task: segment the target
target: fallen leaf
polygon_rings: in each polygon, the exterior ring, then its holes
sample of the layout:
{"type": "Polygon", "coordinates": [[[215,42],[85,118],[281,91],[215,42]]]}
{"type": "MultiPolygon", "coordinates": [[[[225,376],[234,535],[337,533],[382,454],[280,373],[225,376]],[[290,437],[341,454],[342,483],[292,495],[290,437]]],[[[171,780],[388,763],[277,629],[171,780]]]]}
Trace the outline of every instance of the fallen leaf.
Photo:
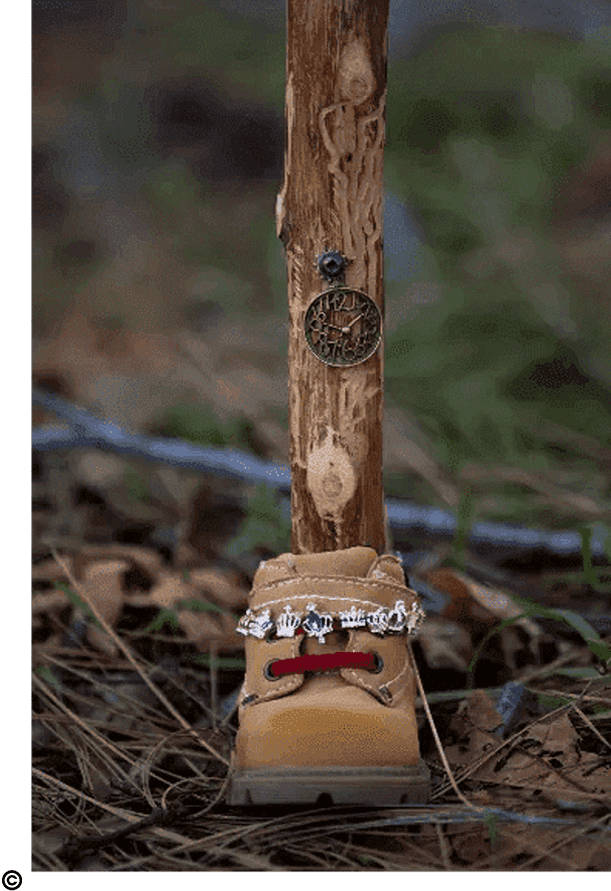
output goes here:
{"type": "Polygon", "coordinates": [[[201,592],[212,596],[214,602],[232,609],[246,607],[248,603],[248,590],[244,587],[239,585],[235,573],[230,577],[218,570],[202,568],[191,570],[190,575],[191,584],[201,592]]]}
{"type": "Polygon", "coordinates": [[[110,560],[115,559],[127,561],[131,568],[137,568],[152,581],[163,567],[163,560],[160,554],[153,549],[135,545],[113,543],[106,545],[84,545],[75,558],[75,565],[76,571],[82,571],[87,563],[93,560],[110,560]]]}
{"type": "Polygon", "coordinates": [[[231,651],[243,648],[243,641],[236,631],[236,617],[225,611],[219,606],[207,600],[193,583],[173,573],[167,571],[160,574],[157,583],[150,592],[150,600],[162,609],[175,609],[183,602],[195,601],[201,603],[202,610],[177,609],[177,623],[190,641],[203,651],[207,651],[211,640],[215,642],[219,651],[231,651]]]}
{"type": "Polygon", "coordinates": [[[493,731],[502,724],[502,718],[487,694],[483,689],[476,689],[466,699],[468,715],[474,726],[481,730],[488,731],[493,731]]]}
{"type": "Polygon", "coordinates": [[[516,630],[517,627],[526,632],[529,650],[536,663],[539,657],[539,643],[543,633],[536,623],[527,617],[518,618],[522,611],[507,594],[497,589],[483,585],[450,568],[441,568],[427,574],[427,583],[442,592],[450,595],[450,600],[443,612],[444,617],[467,627],[478,635],[485,631],[489,631],[501,622],[515,620],[512,624],[500,630],[500,639],[505,661],[514,670],[518,663],[516,654],[525,647],[516,630]]]}
{"type": "Polygon", "coordinates": [[[499,745],[499,740],[491,733],[502,724],[502,718],[484,690],[479,689],[473,691],[461,704],[457,712],[453,717],[450,725],[451,729],[458,738],[457,744],[446,748],[446,754],[451,764],[462,766],[467,765],[477,760],[483,755],[499,745]]]}
{"type": "MultiPolygon", "coordinates": [[[[472,773],[472,779],[529,789],[541,789],[548,798],[578,801],[591,795],[609,795],[611,791],[611,765],[605,764],[603,759],[593,753],[578,754],[579,737],[567,714],[560,714],[549,723],[545,722],[532,725],[511,747],[501,749],[497,755],[487,761],[472,773]],[[596,771],[591,770],[596,763],[601,765],[596,771]]],[[[446,754],[451,764],[468,765],[497,746],[499,742],[493,735],[474,726],[470,729],[463,714],[463,725],[454,727],[465,734],[459,744],[446,749],[446,754]]]]}
{"type": "MultiPolygon", "coordinates": [[[[451,600],[444,612],[446,618],[456,621],[477,622],[490,625],[511,618],[516,618],[522,612],[505,593],[478,583],[461,573],[449,568],[440,568],[428,574],[428,583],[451,596],[451,600]]],[[[528,624],[530,632],[538,635],[538,629],[533,623],[523,619],[519,621],[528,624]]]]}
{"type": "MultiPolygon", "coordinates": [[[[51,584],[55,581],[67,581],[68,577],[66,572],[62,566],[55,559],[48,559],[32,567],[32,577],[33,581],[45,581],[51,584]]],[[[66,556],[62,558],[66,566],[71,573],[74,573],[74,566],[72,557],[66,556]]]]}
{"type": "Polygon", "coordinates": [[[33,616],[45,612],[59,612],[71,603],[68,596],[64,591],[56,590],[35,594],[32,599],[32,610],[33,616]]]}
{"type": "MultiPolygon", "coordinates": [[[[125,594],[122,578],[124,573],[128,566],[127,561],[117,560],[93,563],[86,567],[83,580],[81,584],[85,594],[85,600],[112,628],[116,624],[122,612],[125,594]]],[[[113,656],[118,650],[117,645],[102,628],[90,623],[87,628],[87,639],[92,646],[113,656]]]]}
{"type": "Polygon", "coordinates": [[[464,825],[459,828],[452,826],[446,827],[446,833],[455,857],[463,864],[474,864],[478,861],[489,856],[491,851],[490,833],[488,827],[482,823],[476,822],[472,825],[464,825]]]}
{"type": "Polygon", "coordinates": [[[473,648],[470,634],[466,628],[457,623],[438,616],[429,616],[419,632],[418,639],[424,654],[428,667],[432,669],[446,669],[450,668],[466,673],[470,661],[473,655],[473,648]]]}

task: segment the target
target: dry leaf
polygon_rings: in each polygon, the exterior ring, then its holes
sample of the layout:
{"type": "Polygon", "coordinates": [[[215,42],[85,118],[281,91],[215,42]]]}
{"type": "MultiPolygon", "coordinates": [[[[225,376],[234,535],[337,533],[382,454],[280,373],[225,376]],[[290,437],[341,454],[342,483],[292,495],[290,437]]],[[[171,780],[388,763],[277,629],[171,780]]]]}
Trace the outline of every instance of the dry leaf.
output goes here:
{"type": "MultiPolygon", "coordinates": [[[[578,735],[566,714],[561,714],[549,723],[534,724],[512,747],[502,749],[498,755],[486,762],[472,774],[474,779],[530,789],[542,789],[546,795],[556,799],[577,800],[590,794],[609,795],[611,791],[611,767],[594,753],[578,754],[578,735]],[[593,770],[596,764],[601,765],[597,770],[593,770]]],[[[459,744],[446,749],[446,754],[452,764],[468,765],[500,744],[492,734],[473,725],[471,730],[467,725],[473,721],[463,715],[463,723],[460,728],[466,735],[459,744]]],[[[479,713],[476,708],[473,714],[477,717],[479,713]]]]}
{"type": "MultiPolygon", "coordinates": [[[[47,581],[50,585],[55,581],[67,581],[68,579],[66,572],[62,566],[54,559],[51,559],[43,561],[32,568],[32,577],[33,581],[47,581]]],[[[62,558],[69,572],[73,573],[74,569],[72,557],[66,556],[62,558]]]]}
{"type": "Polygon", "coordinates": [[[86,564],[93,560],[110,560],[115,559],[128,561],[133,567],[138,569],[152,581],[163,567],[163,560],[160,554],[154,549],[140,546],[115,543],[104,545],[84,545],[75,558],[75,568],[77,572],[82,572],[86,564]]]}
{"type": "MultiPolygon", "coordinates": [[[[185,632],[187,639],[194,643],[200,650],[208,651],[210,641],[214,641],[220,651],[230,651],[243,648],[243,641],[236,631],[236,621],[234,615],[216,610],[208,611],[182,609],[177,612],[178,625],[185,632]]],[[[161,608],[172,609],[182,601],[200,600],[203,605],[211,602],[205,598],[192,582],[170,572],[164,572],[159,575],[158,582],[150,592],[150,600],[161,608]]]]}
{"type": "MultiPolygon", "coordinates": [[[[117,623],[122,611],[125,595],[122,577],[128,566],[127,561],[117,560],[93,563],[86,567],[82,584],[85,595],[85,601],[112,627],[117,623]]],[[[117,646],[104,630],[90,623],[87,628],[87,640],[92,646],[113,656],[117,651],[117,646]]]]}
{"type": "Polygon", "coordinates": [[[446,669],[451,668],[466,673],[470,661],[473,655],[473,648],[470,634],[467,629],[457,623],[438,616],[430,616],[420,630],[418,640],[422,648],[428,667],[432,669],[446,669]]]}
{"type": "Polygon", "coordinates": [[[60,611],[70,604],[70,600],[65,592],[58,590],[52,590],[52,591],[35,594],[32,599],[32,610],[33,616],[45,612],[60,611]]]}
{"type": "Polygon", "coordinates": [[[493,624],[499,621],[518,616],[521,611],[504,593],[477,583],[460,573],[450,568],[442,568],[431,572],[428,576],[428,582],[436,588],[451,595],[451,603],[446,607],[444,614],[447,618],[457,621],[477,622],[487,624],[493,624]]]}
{"type": "Polygon", "coordinates": [[[479,689],[474,691],[463,702],[451,723],[451,728],[458,736],[457,744],[446,749],[446,754],[451,764],[463,766],[471,763],[499,745],[499,741],[491,732],[502,724],[502,718],[495,708],[484,690],[479,689]]]}
{"type": "Polygon", "coordinates": [[[491,701],[489,697],[483,689],[476,689],[471,693],[466,701],[469,718],[472,722],[474,726],[483,731],[493,731],[503,724],[503,719],[491,701]]]}
{"type": "Polygon", "coordinates": [[[81,584],[85,592],[87,601],[110,626],[114,626],[118,620],[122,610],[124,599],[124,590],[122,577],[128,566],[127,562],[122,560],[110,560],[91,564],[86,567],[83,580],[81,584]]]}
{"type": "Polygon", "coordinates": [[[246,607],[248,602],[248,590],[238,584],[236,575],[229,577],[218,570],[202,568],[191,570],[190,575],[191,584],[201,592],[212,597],[215,603],[225,606],[230,609],[246,607]]]}
{"type": "Polygon", "coordinates": [[[455,857],[463,864],[474,864],[479,860],[489,857],[491,850],[491,842],[488,827],[480,822],[457,827],[450,826],[446,827],[446,834],[452,848],[455,857]]]}

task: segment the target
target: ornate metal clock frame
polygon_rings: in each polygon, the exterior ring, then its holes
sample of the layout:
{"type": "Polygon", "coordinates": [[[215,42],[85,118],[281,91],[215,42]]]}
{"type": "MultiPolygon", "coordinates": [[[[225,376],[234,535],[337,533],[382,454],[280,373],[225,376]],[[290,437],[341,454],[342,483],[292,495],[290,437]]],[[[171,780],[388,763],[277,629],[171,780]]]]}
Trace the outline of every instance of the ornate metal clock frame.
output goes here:
{"type": "Polygon", "coordinates": [[[379,307],[366,293],[343,285],[335,285],[316,296],[308,306],[304,319],[304,330],[306,342],[309,348],[319,360],[328,365],[338,367],[353,366],[364,362],[374,354],[380,343],[382,335],[382,317],[379,307]]]}

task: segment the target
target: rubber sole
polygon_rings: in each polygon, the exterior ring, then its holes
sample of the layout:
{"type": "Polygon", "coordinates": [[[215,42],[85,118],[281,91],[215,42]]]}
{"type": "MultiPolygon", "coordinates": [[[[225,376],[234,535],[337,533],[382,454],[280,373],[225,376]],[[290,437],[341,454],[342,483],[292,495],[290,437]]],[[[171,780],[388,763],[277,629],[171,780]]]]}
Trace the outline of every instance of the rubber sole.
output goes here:
{"type": "Polygon", "coordinates": [[[297,804],[316,804],[323,805],[344,804],[360,806],[394,806],[408,804],[424,804],[428,802],[430,793],[430,772],[422,760],[415,766],[363,767],[348,767],[338,766],[314,768],[286,767],[240,771],[233,775],[228,796],[228,804],[238,806],[245,806],[297,804]]]}

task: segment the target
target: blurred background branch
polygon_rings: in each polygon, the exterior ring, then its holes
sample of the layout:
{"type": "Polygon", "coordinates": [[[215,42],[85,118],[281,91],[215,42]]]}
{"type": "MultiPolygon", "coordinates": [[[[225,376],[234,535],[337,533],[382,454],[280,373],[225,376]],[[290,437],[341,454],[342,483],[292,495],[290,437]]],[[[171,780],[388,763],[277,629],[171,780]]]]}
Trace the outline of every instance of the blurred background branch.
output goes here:
{"type": "MultiPolygon", "coordinates": [[[[33,432],[33,448],[37,451],[87,449],[101,449],[208,475],[232,478],[251,485],[262,483],[285,494],[290,493],[290,469],[274,462],[265,462],[243,451],[229,449],[198,447],[177,438],[156,439],[148,436],[130,434],[113,424],[101,421],[90,413],[52,395],[34,390],[33,401],[59,416],[65,423],[61,427],[50,425],[35,428],[33,432]]],[[[497,523],[478,522],[468,529],[469,542],[476,549],[483,546],[487,551],[503,552],[503,556],[538,550],[557,557],[579,556],[582,552],[582,536],[577,532],[562,532],[554,533],[497,523]]],[[[396,533],[430,536],[440,541],[451,541],[458,529],[457,518],[452,512],[435,508],[425,508],[396,499],[388,499],[386,505],[389,526],[396,533]]],[[[599,524],[590,543],[592,555],[598,558],[605,558],[607,529],[599,524]]]]}

